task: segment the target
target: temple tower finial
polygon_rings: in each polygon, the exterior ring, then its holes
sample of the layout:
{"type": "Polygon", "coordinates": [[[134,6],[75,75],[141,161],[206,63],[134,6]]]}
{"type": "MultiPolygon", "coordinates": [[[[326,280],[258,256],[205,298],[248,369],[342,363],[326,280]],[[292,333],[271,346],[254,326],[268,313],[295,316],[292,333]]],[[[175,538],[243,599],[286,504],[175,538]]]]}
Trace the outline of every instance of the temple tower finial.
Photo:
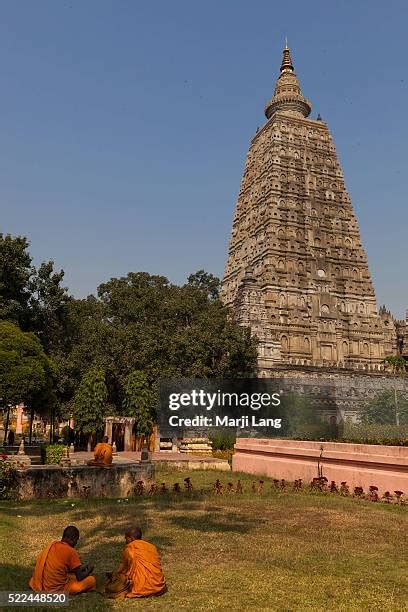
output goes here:
{"type": "Polygon", "coordinates": [[[285,47],[283,51],[283,56],[282,63],[280,69],[281,73],[286,70],[294,71],[294,69],[291,58],[290,51],[287,44],[287,38],[286,40],[285,47]]]}
{"type": "Polygon", "coordinates": [[[265,114],[268,119],[277,111],[296,116],[307,117],[311,111],[311,106],[309,102],[302,94],[299,82],[295,74],[290,52],[286,38],[280,70],[280,74],[277,80],[273,97],[271,99],[265,107],[265,114]]]}

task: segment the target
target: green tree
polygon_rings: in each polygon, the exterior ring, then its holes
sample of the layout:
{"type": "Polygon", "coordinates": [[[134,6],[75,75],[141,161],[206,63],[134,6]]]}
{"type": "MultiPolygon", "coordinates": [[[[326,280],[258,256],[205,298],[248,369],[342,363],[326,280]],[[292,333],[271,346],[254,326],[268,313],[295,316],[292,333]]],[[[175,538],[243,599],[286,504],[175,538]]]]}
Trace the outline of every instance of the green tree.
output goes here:
{"type": "Polygon", "coordinates": [[[212,299],[217,299],[220,293],[221,283],[220,279],[210,273],[208,273],[201,269],[188,277],[188,285],[199,289],[203,291],[212,299]]]}
{"type": "Polygon", "coordinates": [[[53,354],[57,351],[65,351],[69,332],[67,328],[67,304],[70,299],[65,288],[60,286],[64,276],[64,271],[55,272],[53,261],[43,262],[37,270],[31,265],[32,260],[28,251],[29,243],[25,237],[0,234],[0,319],[9,320],[15,323],[24,331],[34,331],[40,339],[48,354],[53,354]]]}
{"type": "Polygon", "coordinates": [[[54,391],[57,375],[57,370],[54,363],[47,357],[40,342],[33,333],[24,332],[11,322],[5,321],[0,321],[0,396],[5,406],[14,405],[22,402],[38,412],[46,412],[55,400],[54,391]]]}
{"type": "Polygon", "coordinates": [[[388,389],[379,394],[365,405],[361,413],[361,422],[371,424],[408,424],[408,400],[405,394],[400,393],[393,389],[388,389]],[[398,408],[398,415],[395,413],[398,408]]]}
{"type": "Polygon", "coordinates": [[[29,303],[32,330],[36,332],[47,352],[55,354],[61,351],[65,352],[69,336],[68,303],[71,299],[67,293],[67,289],[61,286],[64,276],[64,271],[54,272],[54,262],[50,260],[41,264],[37,271],[34,267],[28,286],[30,294],[29,303]]]}
{"type": "Polygon", "coordinates": [[[134,417],[136,420],[136,427],[137,433],[146,436],[151,434],[153,427],[153,406],[154,396],[148,384],[147,379],[144,373],[138,370],[131,372],[128,378],[125,390],[125,396],[123,402],[123,415],[134,417]]]}
{"type": "Polygon", "coordinates": [[[217,299],[213,299],[204,291],[190,284],[179,287],[171,284],[163,277],[151,276],[145,273],[132,273],[125,278],[113,280],[99,287],[99,294],[106,307],[105,318],[116,331],[121,330],[117,337],[122,344],[122,356],[115,362],[126,370],[142,369],[151,381],[166,376],[200,376],[205,377],[240,376],[253,374],[256,367],[256,340],[250,337],[249,331],[239,326],[232,320],[229,310],[217,299]]]}
{"type": "Polygon", "coordinates": [[[85,434],[90,435],[91,440],[95,442],[96,436],[103,431],[104,423],[103,419],[105,415],[108,395],[104,371],[99,369],[90,369],[85,373],[75,394],[73,415],[75,419],[76,427],[85,434]]]}
{"type": "Polygon", "coordinates": [[[106,373],[109,401],[119,415],[123,410],[124,392],[130,373],[136,370],[144,372],[154,393],[160,378],[197,377],[237,377],[250,376],[255,373],[257,360],[256,339],[251,338],[249,330],[238,325],[233,321],[230,311],[217,299],[213,299],[208,292],[188,283],[181,287],[171,284],[164,276],[153,276],[146,273],[130,273],[126,277],[112,279],[98,288],[98,297],[90,296],[83,300],[71,300],[67,305],[69,325],[67,348],[55,357],[61,372],[58,392],[66,414],[70,411],[75,391],[88,368],[102,369],[106,373]]]}
{"type": "Polygon", "coordinates": [[[283,394],[280,409],[278,410],[281,414],[282,420],[282,434],[291,437],[298,437],[308,439],[318,439],[327,434],[327,428],[322,420],[321,415],[307,395],[301,395],[291,392],[283,394]]]}
{"type": "Polygon", "coordinates": [[[28,285],[31,273],[31,257],[27,251],[29,243],[25,237],[0,234],[0,318],[10,320],[14,322],[24,329],[27,329],[29,321],[29,295],[28,285]]]}
{"type": "Polygon", "coordinates": [[[171,377],[237,377],[250,376],[255,372],[257,359],[256,340],[250,336],[249,330],[238,325],[233,321],[229,310],[217,299],[212,299],[207,292],[187,284],[182,287],[170,284],[166,278],[145,273],[131,273],[126,278],[114,279],[98,287],[98,298],[91,296],[85,300],[73,300],[68,307],[71,324],[70,347],[59,359],[58,363],[61,369],[61,398],[67,403],[88,367],[102,369],[106,372],[110,399],[120,413],[123,405],[123,391],[130,373],[136,369],[144,372],[153,388],[160,378],[171,377]]]}
{"type": "MultiPolygon", "coordinates": [[[[406,372],[406,362],[404,358],[400,355],[393,355],[387,356],[384,360],[385,364],[392,369],[393,374],[397,377],[402,374],[406,372]]],[[[394,405],[395,423],[399,426],[401,422],[400,417],[401,407],[400,409],[399,403],[398,392],[395,386],[393,395],[394,397],[394,405]]]]}
{"type": "Polygon", "coordinates": [[[391,368],[393,373],[396,374],[401,373],[406,371],[406,362],[404,358],[400,355],[390,355],[392,356],[387,356],[384,360],[384,362],[387,366],[391,368]]]}

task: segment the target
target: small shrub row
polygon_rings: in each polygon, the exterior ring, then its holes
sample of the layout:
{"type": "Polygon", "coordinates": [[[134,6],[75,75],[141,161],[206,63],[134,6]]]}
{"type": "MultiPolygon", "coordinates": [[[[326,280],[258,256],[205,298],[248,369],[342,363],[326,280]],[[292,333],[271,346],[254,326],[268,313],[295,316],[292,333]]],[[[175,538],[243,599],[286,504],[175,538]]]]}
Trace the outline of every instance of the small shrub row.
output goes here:
{"type": "MultiPolygon", "coordinates": [[[[345,497],[349,497],[374,502],[391,503],[401,505],[407,505],[408,501],[402,491],[386,492],[380,497],[377,486],[371,485],[366,493],[362,487],[357,486],[351,491],[345,480],[338,485],[333,481],[329,482],[326,477],[321,476],[313,479],[310,483],[304,483],[302,479],[298,479],[292,482],[281,479],[273,479],[269,484],[269,492],[293,492],[335,494],[345,497]]],[[[255,481],[250,484],[239,481],[223,484],[218,478],[212,485],[211,489],[205,489],[195,490],[191,478],[186,477],[183,484],[176,482],[172,484],[140,481],[136,483],[133,493],[137,496],[152,496],[170,494],[191,494],[206,495],[211,492],[216,495],[249,493],[259,497],[268,492],[268,483],[263,480],[255,481]]]]}
{"type": "Polygon", "coordinates": [[[61,444],[48,444],[41,446],[41,458],[43,464],[59,464],[64,451],[65,446],[61,444]]]}
{"type": "Polygon", "coordinates": [[[356,423],[345,421],[336,425],[332,425],[324,432],[315,430],[311,427],[305,427],[297,432],[298,435],[292,437],[295,439],[302,440],[328,441],[361,444],[372,444],[402,446],[408,446],[408,425],[403,425],[356,423]]]}

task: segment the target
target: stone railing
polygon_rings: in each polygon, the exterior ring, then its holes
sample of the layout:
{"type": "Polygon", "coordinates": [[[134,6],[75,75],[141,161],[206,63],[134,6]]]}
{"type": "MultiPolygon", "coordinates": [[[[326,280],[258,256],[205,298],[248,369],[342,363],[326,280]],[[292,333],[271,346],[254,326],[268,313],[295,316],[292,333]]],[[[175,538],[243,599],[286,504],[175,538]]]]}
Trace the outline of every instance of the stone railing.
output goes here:
{"type": "Polygon", "coordinates": [[[400,490],[408,494],[408,447],[309,441],[243,438],[237,440],[233,457],[232,466],[233,471],[239,471],[293,481],[300,478],[307,481],[322,475],[330,481],[341,482],[345,480],[350,488],[361,487],[365,490],[374,485],[378,487],[379,492],[400,490]]]}

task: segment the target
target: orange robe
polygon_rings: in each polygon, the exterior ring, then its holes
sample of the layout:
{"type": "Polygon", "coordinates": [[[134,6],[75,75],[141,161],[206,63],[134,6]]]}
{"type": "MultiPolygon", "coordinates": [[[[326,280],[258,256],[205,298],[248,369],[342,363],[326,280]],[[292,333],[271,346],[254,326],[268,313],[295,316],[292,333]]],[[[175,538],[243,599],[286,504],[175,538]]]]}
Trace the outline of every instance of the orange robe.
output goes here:
{"type": "Polygon", "coordinates": [[[130,582],[130,589],[126,595],[127,598],[143,597],[162,594],[165,590],[166,586],[165,578],[161,566],[160,556],[156,547],[152,544],[142,540],[135,540],[127,544],[122,554],[120,566],[117,573],[126,576],[130,582]]]}
{"type": "Polygon", "coordinates": [[[33,591],[56,592],[66,592],[74,594],[96,589],[96,581],[93,576],[89,576],[79,582],[71,572],[81,565],[80,559],[75,549],[65,542],[59,541],[53,541],[43,550],[37,558],[33,575],[29,582],[29,585],[33,591]]]}
{"type": "Polygon", "coordinates": [[[90,461],[90,464],[107,465],[111,465],[113,458],[113,453],[112,446],[108,443],[101,442],[97,444],[94,450],[94,460],[90,461]]]}

